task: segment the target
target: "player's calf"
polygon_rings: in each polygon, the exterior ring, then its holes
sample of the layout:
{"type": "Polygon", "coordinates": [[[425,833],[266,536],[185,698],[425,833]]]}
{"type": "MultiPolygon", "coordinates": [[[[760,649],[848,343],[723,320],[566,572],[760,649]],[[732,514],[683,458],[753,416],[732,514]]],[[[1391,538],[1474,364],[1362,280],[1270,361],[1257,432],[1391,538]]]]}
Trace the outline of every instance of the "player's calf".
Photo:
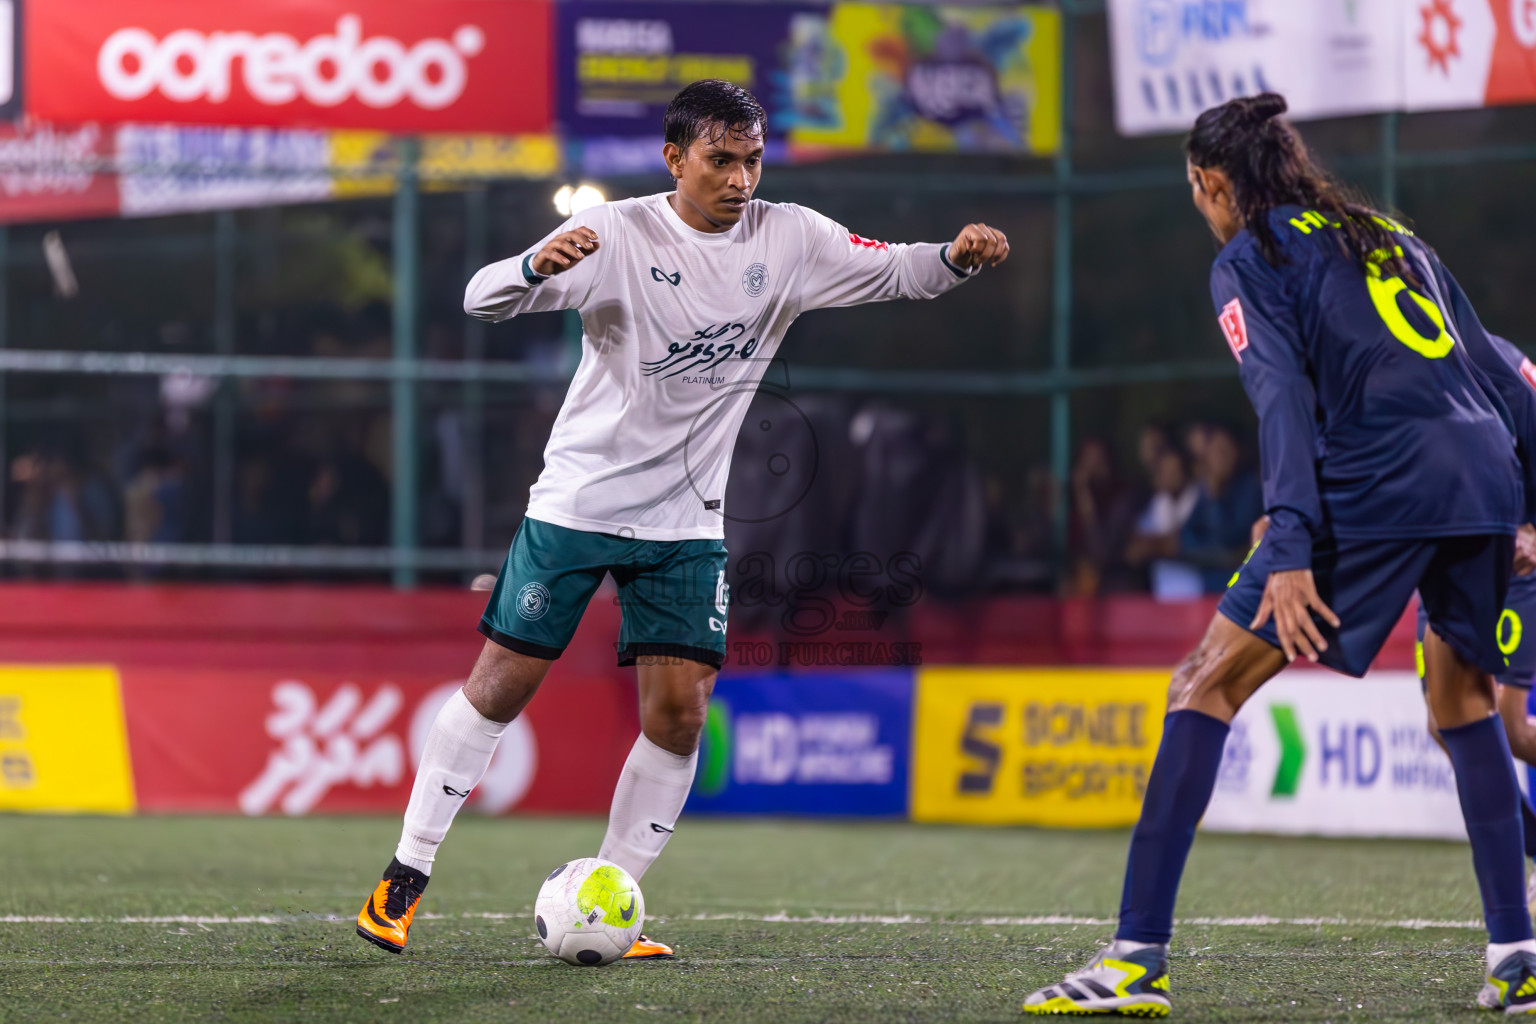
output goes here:
{"type": "Polygon", "coordinates": [[[1061,982],[1036,991],[1026,998],[1022,1009],[1027,1015],[1103,1015],[1114,1014],[1145,1018],[1168,1017],[1171,1012],[1166,946],[1117,940],[1101,950],[1084,969],[1071,973],[1061,982]]]}

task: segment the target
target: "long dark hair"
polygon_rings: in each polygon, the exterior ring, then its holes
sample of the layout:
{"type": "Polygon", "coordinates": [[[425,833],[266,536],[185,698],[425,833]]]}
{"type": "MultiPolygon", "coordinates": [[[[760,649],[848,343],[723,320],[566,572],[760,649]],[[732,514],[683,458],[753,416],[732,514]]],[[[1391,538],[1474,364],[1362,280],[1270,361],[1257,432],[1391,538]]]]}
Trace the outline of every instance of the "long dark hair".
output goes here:
{"type": "Polygon", "coordinates": [[[1343,252],[1363,267],[1375,262],[1385,274],[1411,277],[1411,269],[1395,253],[1400,240],[1390,221],[1353,190],[1332,179],[1313,160],[1296,128],[1278,117],[1288,109],[1285,98],[1272,92],[1238,98],[1200,114],[1184,146],[1189,162],[1199,168],[1221,168],[1232,181],[1238,211],[1270,265],[1278,265],[1281,259],[1269,213],[1278,206],[1294,203],[1315,211],[1340,228],[1336,234],[1343,252]]]}

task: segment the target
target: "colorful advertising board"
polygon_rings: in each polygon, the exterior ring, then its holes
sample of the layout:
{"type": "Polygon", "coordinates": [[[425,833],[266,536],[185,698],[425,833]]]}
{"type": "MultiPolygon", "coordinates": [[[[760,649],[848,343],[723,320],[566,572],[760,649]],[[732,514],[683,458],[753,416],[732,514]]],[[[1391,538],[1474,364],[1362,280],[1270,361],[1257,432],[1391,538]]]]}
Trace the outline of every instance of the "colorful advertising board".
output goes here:
{"type": "Polygon", "coordinates": [[[550,5],[540,0],[441,0],[401,3],[384,0],[266,0],[262,3],[210,4],[200,0],[153,0],[127,5],[117,0],[49,0],[28,5],[24,54],[27,112],[38,119],[62,123],[98,122],[179,123],[325,128],[367,128],[403,132],[545,132],[551,126],[550,5]]]}
{"type": "Polygon", "coordinates": [[[1377,672],[1357,681],[1326,672],[1302,670],[1285,672],[1256,693],[1232,723],[1214,796],[1201,827],[1213,831],[1349,836],[1382,836],[1461,839],[1466,837],[1451,762],[1429,734],[1419,680],[1413,672],[1377,672]]]}
{"type": "Polygon", "coordinates": [[[690,813],[717,813],[900,817],[906,815],[912,720],[912,677],[909,671],[893,670],[805,675],[725,676],[718,681],[710,707],[695,785],[687,807],[690,813]]]}
{"type": "Polygon", "coordinates": [[[0,666],[0,811],[29,811],[103,813],[130,813],[136,808],[117,672],[110,666],[0,666]]]}
{"type": "Polygon", "coordinates": [[[1059,147],[1061,131],[1061,32],[1059,11],[1041,7],[963,7],[847,3],[833,5],[828,16],[802,16],[795,21],[790,76],[795,115],[791,140],[796,149],[823,147],[900,151],[994,151],[1051,154],[1059,147]]]}
{"type": "Polygon", "coordinates": [[[917,674],[911,814],[916,821],[1085,827],[1124,826],[1135,823],[1160,738],[1168,681],[1167,671],[977,668],[923,668],[917,674]]]}

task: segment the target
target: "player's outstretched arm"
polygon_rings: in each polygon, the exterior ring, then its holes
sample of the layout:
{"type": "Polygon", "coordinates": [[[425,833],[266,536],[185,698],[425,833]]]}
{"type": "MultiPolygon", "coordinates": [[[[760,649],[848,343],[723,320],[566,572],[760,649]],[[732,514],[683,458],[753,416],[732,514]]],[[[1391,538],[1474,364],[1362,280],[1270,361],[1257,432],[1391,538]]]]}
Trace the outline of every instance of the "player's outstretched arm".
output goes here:
{"type": "Polygon", "coordinates": [[[1008,242],[1004,232],[984,224],[966,225],[950,243],[887,243],[861,237],[819,213],[804,207],[786,206],[785,214],[797,218],[805,235],[806,253],[800,280],[800,301],[802,310],[848,306],[904,298],[934,299],[958,286],[986,266],[999,264],[1008,257],[1008,242]]]}
{"type": "MultiPolygon", "coordinates": [[[[483,267],[466,287],[464,306],[466,314],[495,323],[523,313],[578,308],[590,292],[596,276],[593,259],[603,246],[597,224],[577,223],[573,218],[524,254],[483,267]]],[[[601,218],[598,208],[582,214],[583,220],[601,218]]]]}

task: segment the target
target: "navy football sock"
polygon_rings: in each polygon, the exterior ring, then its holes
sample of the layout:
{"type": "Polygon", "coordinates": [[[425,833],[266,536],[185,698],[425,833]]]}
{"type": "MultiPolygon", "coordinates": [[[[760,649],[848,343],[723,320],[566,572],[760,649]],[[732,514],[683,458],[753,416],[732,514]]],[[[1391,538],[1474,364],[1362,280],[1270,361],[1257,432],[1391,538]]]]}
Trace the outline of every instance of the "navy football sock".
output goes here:
{"type": "Polygon", "coordinates": [[[1522,826],[1524,842],[1524,849],[1527,856],[1536,859],[1536,812],[1532,809],[1529,799],[1522,792],[1521,805],[1522,826]]]}
{"type": "Polygon", "coordinates": [[[1198,711],[1182,710],[1167,715],[1159,749],[1149,778],[1141,815],[1133,831],[1116,939],[1165,944],[1171,939],[1174,908],[1181,877],[1197,826],[1212,796],[1229,727],[1227,723],[1198,711]]]}
{"type": "Polygon", "coordinates": [[[1509,943],[1533,938],[1532,921],[1525,904],[1521,798],[1502,721],[1495,715],[1466,725],[1440,730],[1453,765],[1491,943],[1509,943]]]}

